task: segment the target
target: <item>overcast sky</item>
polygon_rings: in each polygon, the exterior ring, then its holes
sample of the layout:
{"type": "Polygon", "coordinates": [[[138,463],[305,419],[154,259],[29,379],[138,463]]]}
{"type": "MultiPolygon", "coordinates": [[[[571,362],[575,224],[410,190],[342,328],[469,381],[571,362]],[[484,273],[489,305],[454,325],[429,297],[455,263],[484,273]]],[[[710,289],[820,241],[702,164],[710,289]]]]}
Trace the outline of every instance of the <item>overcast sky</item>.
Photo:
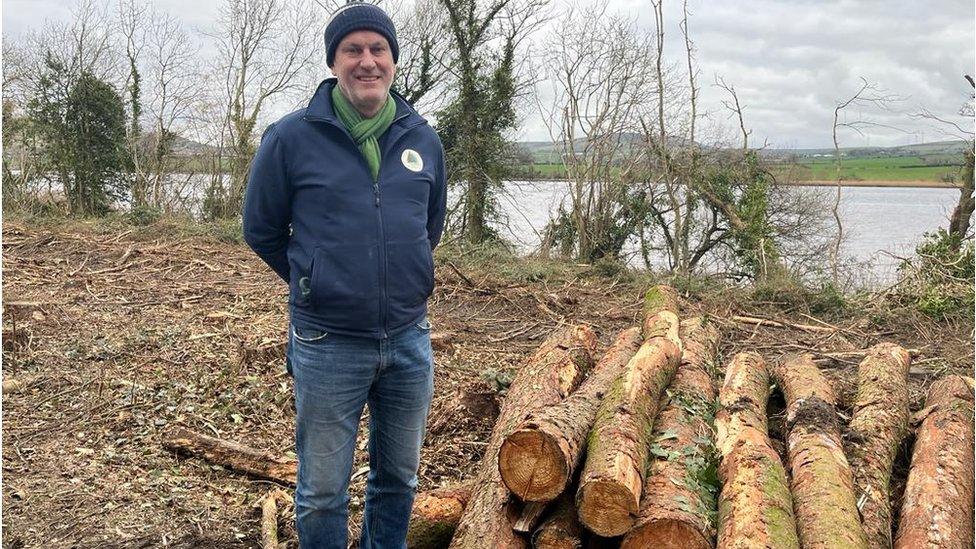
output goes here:
{"type": "MultiPolygon", "coordinates": [[[[955,115],[972,90],[962,75],[976,73],[976,10],[973,0],[894,1],[690,0],[691,18],[690,27],[700,73],[702,106],[712,124],[731,124],[721,106],[722,92],[711,85],[717,74],[734,85],[745,108],[746,125],[752,129],[751,144],[760,144],[766,139],[775,148],[810,148],[831,146],[831,127],[834,106],[858,90],[862,77],[893,94],[903,97],[889,112],[866,111],[849,113],[899,130],[878,127],[866,129],[863,138],[850,131],[841,134],[842,146],[874,145],[883,146],[948,139],[938,128],[909,116],[923,107],[972,129],[972,121],[955,115]]],[[[70,14],[66,2],[59,0],[2,0],[3,36],[14,40],[25,31],[43,25],[45,19],[64,19],[70,14]]],[[[154,0],[157,7],[181,18],[189,28],[205,29],[215,20],[219,0],[154,0]]],[[[640,27],[653,29],[653,17],[648,0],[610,0],[610,10],[636,17],[640,27]]],[[[667,52],[675,62],[681,60],[681,38],[677,28],[681,1],[667,0],[667,52]]],[[[527,110],[519,139],[542,140],[548,137],[539,116],[527,110]]]]}

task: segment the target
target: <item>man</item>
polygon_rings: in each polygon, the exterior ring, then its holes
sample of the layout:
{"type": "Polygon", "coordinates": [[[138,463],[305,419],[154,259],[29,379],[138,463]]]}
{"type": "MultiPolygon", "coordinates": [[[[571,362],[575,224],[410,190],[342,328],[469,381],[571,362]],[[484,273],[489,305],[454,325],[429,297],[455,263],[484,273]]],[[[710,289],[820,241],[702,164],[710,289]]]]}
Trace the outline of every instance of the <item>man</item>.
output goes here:
{"type": "Polygon", "coordinates": [[[244,236],[249,245],[289,286],[290,321],[289,356],[294,383],[296,411],[296,445],[299,463],[295,501],[299,541],[302,548],[346,548],[350,477],[358,425],[365,403],[369,405],[369,469],[360,548],[403,548],[416,486],[420,451],[433,388],[433,365],[425,303],[434,287],[432,252],[442,233],[446,202],[444,152],[435,131],[400,96],[390,91],[399,51],[394,24],[379,7],[355,1],[337,10],[325,30],[328,64],[336,78],[322,81],[307,107],[284,117],[266,130],[252,166],[244,207],[244,236]]]}

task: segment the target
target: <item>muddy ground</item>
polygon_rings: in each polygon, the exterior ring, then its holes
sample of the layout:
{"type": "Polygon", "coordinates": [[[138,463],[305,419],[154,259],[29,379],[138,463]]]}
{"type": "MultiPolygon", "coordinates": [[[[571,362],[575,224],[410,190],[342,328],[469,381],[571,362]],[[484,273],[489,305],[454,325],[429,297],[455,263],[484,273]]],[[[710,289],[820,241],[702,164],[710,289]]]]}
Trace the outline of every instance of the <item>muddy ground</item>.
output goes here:
{"type": "MultiPolygon", "coordinates": [[[[141,227],[103,223],[64,223],[39,226],[9,220],[3,224],[3,547],[254,547],[260,538],[260,498],[275,486],[196,459],[177,456],[161,448],[162,433],[176,425],[283,456],[293,456],[293,401],[281,350],[287,326],[286,288],[245,246],[164,224],[141,227]]],[[[588,323],[598,332],[604,349],[620,330],[637,322],[641,294],[653,279],[587,266],[509,260],[438,250],[437,287],[429,308],[434,329],[454,343],[436,352],[436,389],[420,471],[420,490],[449,485],[472,474],[481,459],[501,390],[519,364],[554,328],[565,323],[588,323]]],[[[913,409],[921,408],[925,389],[939,374],[973,372],[973,319],[936,321],[896,306],[883,297],[867,297],[841,308],[792,293],[686,284],[683,288],[688,306],[684,314],[708,314],[723,334],[719,365],[739,350],[759,350],[769,361],[794,352],[814,352],[847,407],[854,395],[858,351],[885,339],[915,350],[912,383],[913,409]],[[737,314],[829,328],[815,331],[750,325],[732,320],[737,314]]],[[[365,440],[358,445],[352,492],[351,540],[357,536],[365,478],[365,440]]],[[[282,510],[281,539],[296,547],[292,508],[282,510]]],[[[904,463],[895,478],[903,483],[904,463]]]]}

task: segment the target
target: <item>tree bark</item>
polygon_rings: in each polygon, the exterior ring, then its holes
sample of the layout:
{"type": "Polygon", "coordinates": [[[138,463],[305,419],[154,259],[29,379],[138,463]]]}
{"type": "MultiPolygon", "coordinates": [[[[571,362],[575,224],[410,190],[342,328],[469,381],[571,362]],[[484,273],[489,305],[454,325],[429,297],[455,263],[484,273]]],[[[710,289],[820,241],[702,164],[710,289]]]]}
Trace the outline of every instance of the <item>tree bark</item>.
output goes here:
{"type": "Polygon", "coordinates": [[[577,498],[578,514],[581,522],[590,530],[602,536],[618,536],[627,532],[633,525],[638,513],[644,478],[647,469],[652,430],[662,394],[672,380],[681,356],[680,341],[678,337],[678,317],[675,311],[663,310],[645,322],[645,342],[607,393],[600,405],[588,440],[586,461],[582,470],[577,498]]]}
{"type": "Polygon", "coordinates": [[[969,232],[970,218],[976,208],[976,200],[974,196],[974,161],[973,142],[970,141],[965,156],[964,167],[960,176],[962,180],[962,185],[958,202],[951,215],[949,227],[949,234],[958,237],[955,241],[956,246],[961,245],[969,232]]]}
{"type": "Polygon", "coordinates": [[[842,447],[839,420],[835,409],[836,401],[830,386],[820,372],[810,355],[801,355],[783,362],[773,372],[775,381],[782,389],[787,404],[788,452],[791,476],[791,484],[800,542],[805,549],[835,548],[840,549],[865,549],[868,544],[860,522],[854,493],[852,473],[842,447]]]}
{"type": "Polygon", "coordinates": [[[892,545],[892,515],[889,486],[893,463],[909,428],[909,402],[908,377],[911,359],[907,350],[894,344],[882,343],[871,348],[868,354],[858,367],[858,391],[850,426],[852,446],[849,454],[862,521],[869,546],[873,549],[890,549],[892,545]]]}
{"type": "Polygon", "coordinates": [[[509,505],[510,495],[501,478],[498,467],[498,452],[503,441],[527,415],[543,407],[554,405],[576,389],[586,371],[592,366],[592,356],[596,343],[595,335],[587,326],[575,326],[562,329],[550,336],[517,373],[502,404],[499,418],[493,430],[479,471],[474,482],[474,490],[450,547],[457,548],[493,548],[526,547],[526,541],[513,532],[512,525],[518,514],[517,505],[509,505]]]}
{"type": "Polygon", "coordinates": [[[407,546],[412,548],[439,549],[448,547],[470,497],[473,485],[470,481],[456,486],[432,490],[418,494],[415,499],[410,519],[407,536],[407,546]]]}
{"type": "Polygon", "coordinates": [[[926,400],[926,408],[919,414],[923,419],[918,429],[895,542],[894,549],[971,549],[974,544],[974,401],[972,377],[950,376],[932,384],[926,400]]]}
{"type": "Polygon", "coordinates": [[[584,439],[589,432],[602,397],[636,352],[643,340],[639,328],[632,328],[622,332],[577,391],[558,404],[542,409],[526,418],[502,444],[499,454],[499,466],[501,477],[511,491],[524,501],[551,501],[566,489],[581,461],[584,449],[584,439]]]}
{"type": "Polygon", "coordinates": [[[581,549],[583,546],[584,530],[578,519],[577,512],[573,498],[572,491],[567,491],[554,503],[552,512],[533,535],[532,544],[534,549],[581,549]]]}
{"type": "Polygon", "coordinates": [[[739,353],[728,365],[724,384],[720,392],[720,407],[715,420],[717,446],[720,458],[719,476],[722,486],[719,503],[718,549],[747,549],[758,547],[785,549],[800,549],[792,499],[784,467],[778,455],[771,446],[767,428],[767,403],[770,391],[770,375],[762,357],[755,353],[739,353]]]}
{"type": "Polygon", "coordinates": [[[167,431],[163,436],[163,447],[175,453],[201,458],[205,460],[257,478],[274,481],[286,485],[295,485],[297,468],[297,461],[279,457],[267,452],[197,433],[178,426],[167,431]]]}
{"type": "Polygon", "coordinates": [[[635,526],[624,537],[621,549],[650,547],[690,549],[710,549],[713,545],[716,483],[706,477],[714,464],[714,438],[711,424],[715,393],[707,366],[714,361],[718,334],[714,328],[703,323],[701,317],[682,322],[682,342],[684,346],[681,363],[662,403],[662,408],[654,427],[651,465],[644,484],[639,513],[635,526]]]}

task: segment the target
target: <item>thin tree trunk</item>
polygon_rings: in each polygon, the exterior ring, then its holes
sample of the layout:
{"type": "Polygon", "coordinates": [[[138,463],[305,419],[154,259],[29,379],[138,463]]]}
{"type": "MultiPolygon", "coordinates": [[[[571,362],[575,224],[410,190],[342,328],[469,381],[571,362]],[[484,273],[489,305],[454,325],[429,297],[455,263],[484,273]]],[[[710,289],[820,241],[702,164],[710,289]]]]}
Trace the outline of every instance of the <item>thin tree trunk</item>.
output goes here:
{"type": "Polygon", "coordinates": [[[587,326],[575,326],[562,329],[550,336],[517,373],[502,404],[498,420],[493,430],[479,471],[474,481],[474,490],[450,547],[459,549],[525,547],[527,542],[513,532],[512,525],[518,514],[517,505],[510,505],[510,493],[502,482],[498,467],[498,454],[501,444],[525,416],[543,407],[555,404],[574,391],[592,364],[592,356],[596,343],[596,336],[587,326]]]}
{"type": "Polygon", "coordinates": [[[713,546],[716,485],[709,484],[707,471],[713,470],[714,438],[711,424],[715,394],[708,367],[714,360],[718,336],[717,331],[698,317],[682,322],[681,340],[684,346],[681,363],[662,403],[663,407],[655,423],[653,437],[653,459],[644,485],[639,514],[635,525],[624,538],[622,548],[652,547],[690,549],[708,549],[713,546]]]}
{"type": "Polygon", "coordinates": [[[906,350],[894,344],[882,343],[871,348],[868,354],[858,367],[858,393],[850,426],[852,445],[850,459],[864,529],[871,549],[890,549],[892,545],[892,514],[889,485],[893,463],[909,428],[909,403],[908,376],[911,359],[906,350]]]}
{"type": "Polygon", "coordinates": [[[894,547],[898,549],[969,549],[974,546],[974,408],[973,379],[960,376],[949,376],[933,384],[928,393],[925,409],[919,414],[922,418],[917,434],[894,547]]]}
{"type": "Polygon", "coordinates": [[[802,355],[786,361],[773,371],[774,378],[783,391],[787,405],[788,453],[791,476],[791,484],[800,542],[805,549],[867,549],[867,541],[860,522],[854,493],[852,473],[843,450],[835,398],[829,385],[809,355],[802,355]]]}
{"type": "Polygon", "coordinates": [[[718,549],[750,549],[756,547],[783,549],[796,549],[800,548],[793,508],[793,502],[784,467],[770,443],[767,427],[767,403],[770,390],[770,375],[762,357],[754,353],[739,353],[728,365],[724,384],[720,392],[720,407],[715,422],[717,446],[721,460],[718,473],[722,484],[719,503],[718,549]]]}

